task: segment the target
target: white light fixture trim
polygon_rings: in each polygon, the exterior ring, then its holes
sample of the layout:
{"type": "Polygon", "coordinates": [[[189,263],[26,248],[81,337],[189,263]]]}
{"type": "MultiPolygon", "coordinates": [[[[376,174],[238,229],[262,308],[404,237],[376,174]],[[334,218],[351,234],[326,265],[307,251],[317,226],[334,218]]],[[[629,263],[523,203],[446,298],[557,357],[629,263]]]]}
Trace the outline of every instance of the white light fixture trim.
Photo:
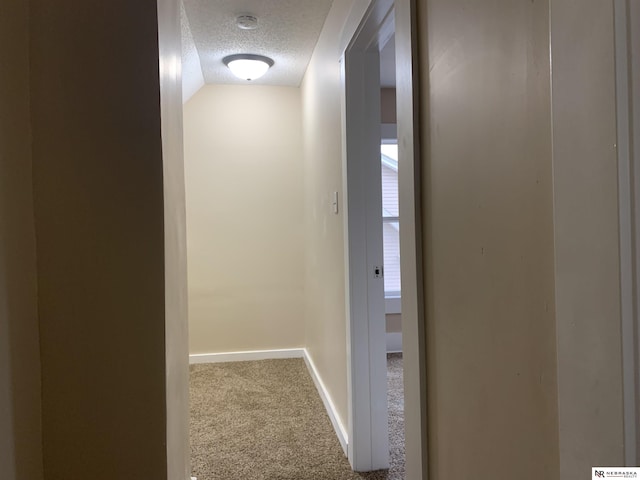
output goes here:
{"type": "Polygon", "coordinates": [[[238,54],[228,56],[223,59],[223,63],[228,67],[235,76],[243,80],[251,81],[262,77],[274,63],[272,59],[266,56],[250,54],[238,54]]]}

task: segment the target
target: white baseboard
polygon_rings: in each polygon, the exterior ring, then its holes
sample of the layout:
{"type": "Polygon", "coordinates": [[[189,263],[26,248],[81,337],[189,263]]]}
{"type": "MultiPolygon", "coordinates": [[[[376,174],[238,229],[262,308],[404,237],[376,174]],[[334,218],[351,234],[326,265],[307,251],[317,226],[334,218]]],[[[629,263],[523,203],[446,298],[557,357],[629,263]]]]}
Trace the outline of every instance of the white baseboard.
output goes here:
{"type": "Polygon", "coordinates": [[[387,353],[402,353],[402,332],[387,332],[386,335],[386,339],[387,353]]]}
{"type": "Polygon", "coordinates": [[[304,348],[295,348],[293,349],[285,349],[267,350],[249,351],[229,352],[202,354],[195,354],[189,355],[189,364],[214,363],[230,362],[241,361],[249,361],[271,359],[300,358],[304,357],[304,348]]]}
{"type": "Polygon", "coordinates": [[[315,384],[331,422],[345,455],[348,455],[348,436],[347,431],[339,419],[337,411],[329,393],[324,385],[320,376],[317,371],[310,355],[306,349],[304,349],[304,359],[310,374],[315,384]]]}

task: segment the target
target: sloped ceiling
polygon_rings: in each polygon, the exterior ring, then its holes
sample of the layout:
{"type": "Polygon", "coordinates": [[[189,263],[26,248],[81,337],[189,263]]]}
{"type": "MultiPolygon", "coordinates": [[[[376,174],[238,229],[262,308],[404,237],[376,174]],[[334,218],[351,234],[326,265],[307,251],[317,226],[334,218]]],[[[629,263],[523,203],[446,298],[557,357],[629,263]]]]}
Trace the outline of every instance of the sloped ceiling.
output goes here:
{"type": "MultiPolygon", "coordinates": [[[[261,54],[274,59],[274,65],[264,77],[250,82],[254,84],[290,86],[299,86],[333,0],[184,0],[183,41],[195,47],[205,84],[247,84],[246,80],[235,78],[221,60],[226,56],[241,53],[261,54]],[[258,28],[254,30],[242,30],[236,26],[236,18],[244,13],[258,17],[258,28]]],[[[196,81],[189,77],[198,76],[196,71],[184,71],[185,81],[195,85],[196,81]]],[[[191,54],[190,63],[192,69],[196,59],[191,54]]]]}
{"type": "Polygon", "coordinates": [[[182,43],[182,92],[183,104],[201,88],[205,84],[204,79],[197,49],[195,45],[189,23],[183,3],[181,1],[181,21],[182,43]]]}

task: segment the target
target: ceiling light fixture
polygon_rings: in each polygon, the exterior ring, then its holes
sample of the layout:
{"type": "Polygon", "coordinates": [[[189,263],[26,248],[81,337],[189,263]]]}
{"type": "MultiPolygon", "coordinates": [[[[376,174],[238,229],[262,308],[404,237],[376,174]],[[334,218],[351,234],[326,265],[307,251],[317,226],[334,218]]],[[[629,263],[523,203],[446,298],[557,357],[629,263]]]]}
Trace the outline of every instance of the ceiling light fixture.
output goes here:
{"type": "Polygon", "coordinates": [[[223,63],[228,67],[235,76],[243,80],[251,81],[262,77],[274,63],[272,59],[262,55],[246,54],[238,54],[228,56],[223,59],[223,63]]]}

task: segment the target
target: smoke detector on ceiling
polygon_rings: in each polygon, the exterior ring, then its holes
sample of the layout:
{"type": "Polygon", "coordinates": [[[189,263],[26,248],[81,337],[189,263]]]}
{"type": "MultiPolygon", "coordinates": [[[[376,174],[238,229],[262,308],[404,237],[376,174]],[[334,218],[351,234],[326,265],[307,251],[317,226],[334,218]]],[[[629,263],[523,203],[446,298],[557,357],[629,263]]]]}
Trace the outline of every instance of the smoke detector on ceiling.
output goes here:
{"type": "Polygon", "coordinates": [[[258,25],[258,17],[251,15],[241,15],[236,18],[236,23],[237,27],[243,30],[253,30],[257,29],[258,25]]]}

